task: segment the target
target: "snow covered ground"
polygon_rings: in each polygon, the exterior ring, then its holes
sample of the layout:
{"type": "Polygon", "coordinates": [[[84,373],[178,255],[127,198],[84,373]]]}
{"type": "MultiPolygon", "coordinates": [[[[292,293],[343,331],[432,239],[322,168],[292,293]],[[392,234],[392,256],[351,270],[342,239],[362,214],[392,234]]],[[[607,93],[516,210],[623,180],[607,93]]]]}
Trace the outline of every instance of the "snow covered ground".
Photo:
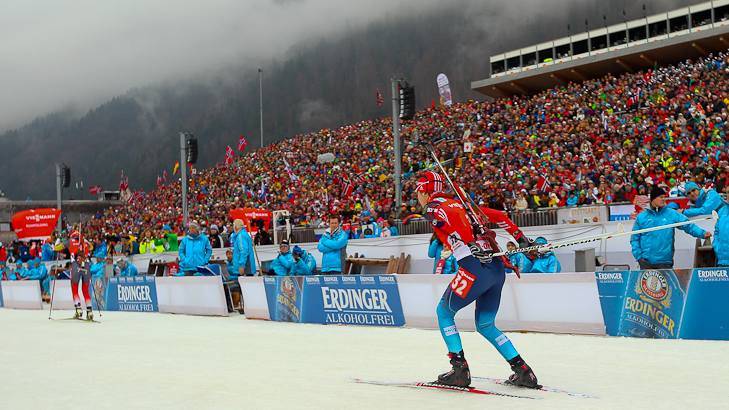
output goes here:
{"type": "MultiPolygon", "coordinates": [[[[597,400],[499,386],[484,382],[473,383],[478,388],[541,397],[542,401],[442,391],[358,384],[349,380],[350,376],[381,381],[432,381],[440,371],[449,368],[445,348],[438,331],[391,328],[299,324],[246,320],[242,315],[228,318],[119,312],[104,312],[99,324],[48,320],[48,311],[0,310],[0,408],[5,409],[457,409],[485,408],[536,409],[642,409],[729,408],[729,389],[726,384],[726,370],[729,366],[729,342],[637,339],[565,335],[509,333],[509,337],[545,385],[600,396],[597,400]]],[[[462,333],[467,358],[474,376],[505,378],[510,373],[508,366],[479,334],[462,333]]],[[[53,311],[55,318],[71,317],[69,311],[53,311]]]]}

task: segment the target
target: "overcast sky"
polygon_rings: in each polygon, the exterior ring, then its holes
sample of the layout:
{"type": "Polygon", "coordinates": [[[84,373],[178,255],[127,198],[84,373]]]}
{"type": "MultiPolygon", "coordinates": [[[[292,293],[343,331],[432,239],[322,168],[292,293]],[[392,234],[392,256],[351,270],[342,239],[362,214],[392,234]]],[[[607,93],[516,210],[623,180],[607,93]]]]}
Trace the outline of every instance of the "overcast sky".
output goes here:
{"type": "Polygon", "coordinates": [[[135,87],[202,74],[233,64],[261,65],[274,57],[282,57],[290,46],[308,38],[318,37],[341,31],[345,26],[355,27],[407,8],[416,3],[418,9],[443,1],[431,0],[274,0],[198,1],[171,0],[135,1],[59,1],[3,0],[0,16],[0,132],[20,126],[39,115],[73,104],[85,111],[135,87]]]}
{"type": "MultiPolygon", "coordinates": [[[[482,24],[495,32],[511,32],[528,17],[538,18],[549,14],[562,15],[576,2],[596,2],[601,0],[390,0],[122,0],[113,1],[83,0],[3,0],[0,10],[0,132],[21,126],[36,117],[69,106],[76,106],[81,114],[133,88],[217,72],[221,68],[237,67],[265,67],[272,57],[282,58],[291,46],[304,40],[340,33],[344,27],[357,28],[382,17],[411,14],[440,5],[444,7],[467,7],[475,24],[482,24]]],[[[660,0],[662,9],[688,0],[660,0]]],[[[657,0],[646,0],[650,5],[657,0]]]]}

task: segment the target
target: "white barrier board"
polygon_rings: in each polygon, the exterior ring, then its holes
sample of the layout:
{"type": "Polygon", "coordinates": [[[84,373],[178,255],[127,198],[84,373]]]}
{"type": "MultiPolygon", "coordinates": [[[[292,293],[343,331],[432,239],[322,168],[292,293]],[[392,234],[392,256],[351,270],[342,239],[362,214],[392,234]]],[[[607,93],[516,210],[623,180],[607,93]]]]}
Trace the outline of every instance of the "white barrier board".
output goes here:
{"type": "Polygon", "coordinates": [[[238,278],[241,290],[244,306],[244,312],[247,319],[261,319],[270,320],[270,316],[263,278],[264,277],[241,277],[238,278]]]}
{"type": "Polygon", "coordinates": [[[43,305],[41,295],[40,282],[37,280],[28,280],[24,281],[2,281],[1,288],[3,300],[3,304],[5,308],[27,309],[43,309],[43,305]]]}
{"type": "MultiPolygon", "coordinates": [[[[501,305],[496,318],[496,326],[503,331],[530,331],[556,333],[605,335],[605,329],[594,272],[582,273],[540,274],[524,274],[520,280],[513,274],[507,275],[507,279],[502,291],[501,305]]],[[[438,329],[436,309],[444,291],[454,276],[450,275],[397,275],[398,286],[406,327],[426,329],[438,329]]],[[[268,305],[262,277],[239,278],[244,300],[246,318],[269,319],[268,305]]],[[[476,331],[474,310],[473,304],[460,310],[455,317],[458,328],[464,331],[476,331]]]]}
{"type": "Polygon", "coordinates": [[[159,312],[188,314],[193,315],[224,316],[228,316],[227,307],[221,278],[217,276],[190,276],[188,277],[156,277],[155,281],[159,312]]]}
{"type": "MultiPolygon", "coordinates": [[[[53,310],[73,310],[74,306],[71,287],[71,283],[70,279],[62,279],[62,280],[50,281],[50,290],[53,294],[53,310]],[[55,282],[55,290],[53,282],[55,282]]],[[[81,291],[80,287],[78,291],[81,291]]]]}

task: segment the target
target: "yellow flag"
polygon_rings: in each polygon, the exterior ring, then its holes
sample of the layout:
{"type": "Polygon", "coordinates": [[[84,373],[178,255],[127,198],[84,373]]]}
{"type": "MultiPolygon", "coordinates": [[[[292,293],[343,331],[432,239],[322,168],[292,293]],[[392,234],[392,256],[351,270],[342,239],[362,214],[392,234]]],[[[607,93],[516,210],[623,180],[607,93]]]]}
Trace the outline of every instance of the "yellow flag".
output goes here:
{"type": "Polygon", "coordinates": [[[177,173],[179,168],[179,161],[176,161],[173,171],[173,175],[177,173]]]}

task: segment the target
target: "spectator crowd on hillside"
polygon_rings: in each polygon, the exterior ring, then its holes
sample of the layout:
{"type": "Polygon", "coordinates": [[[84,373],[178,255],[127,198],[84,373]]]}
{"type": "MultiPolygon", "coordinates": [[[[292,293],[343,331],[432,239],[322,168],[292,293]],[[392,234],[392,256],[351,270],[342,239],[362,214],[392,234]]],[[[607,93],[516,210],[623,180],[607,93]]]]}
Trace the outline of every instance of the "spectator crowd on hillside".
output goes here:
{"type": "MultiPolygon", "coordinates": [[[[378,229],[389,229],[399,206],[401,219],[418,212],[415,190],[418,175],[433,165],[420,142],[431,141],[449,173],[480,205],[510,212],[528,212],[539,208],[612,203],[634,203],[637,196],[647,196],[653,187],[663,187],[671,197],[685,196],[685,186],[690,180],[702,188],[722,190],[729,168],[727,147],[729,91],[729,53],[654,70],[601,78],[554,88],[532,96],[506,98],[483,102],[472,101],[420,111],[412,120],[402,122],[403,203],[395,204],[393,149],[391,118],[375,119],[288,138],[206,170],[198,170],[191,176],[189,198],[190,220],[197,220],[206,236],[232,232],[230,209],[249,207],[290,210],[293,225],[325,227],[330,214],[341,214],[347,222],[370,223],[378,229]],[[322,154],[333,154],[333,162],[318,162],[322,154]],[[465,142],[472,143],[472,152],[465,152],[465,142]]],[[[126,205],[107,209],[79,227],[93,241],[111,243],[113,253],[139,252],[131,239],[139,246],[145,237],[160,239],[166,234],[183,235],[180,184],[177,178],[169,184],[161,184],[157,190],[135,197],[126,205]]]]}

